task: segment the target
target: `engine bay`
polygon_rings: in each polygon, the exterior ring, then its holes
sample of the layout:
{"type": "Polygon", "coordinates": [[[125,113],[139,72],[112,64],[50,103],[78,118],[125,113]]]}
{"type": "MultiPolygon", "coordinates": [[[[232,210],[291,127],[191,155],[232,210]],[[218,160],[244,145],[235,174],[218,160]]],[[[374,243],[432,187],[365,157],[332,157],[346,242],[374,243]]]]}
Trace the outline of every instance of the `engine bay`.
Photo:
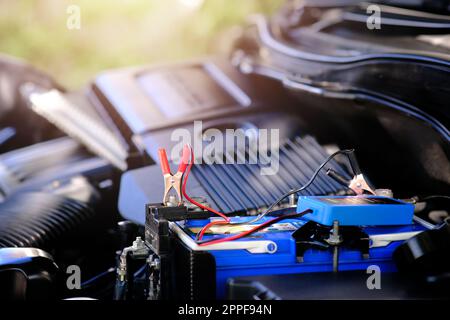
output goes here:
{"type": "Polygon", "coordinates": [[[68,91],[31,67],[5,57],[0,60],[0,73],[12,89],[0,101],[3,105],[12,95],[14,109],[2,107],[0,137],[0,299],[13,300],[91,299],[108,300],[242,300],[315,299],[416,299],[449,298],[450,264],[450,140],[449,125],[450,47],[438,43],[439,37],[448,36],[450,16],[416,8],[382,5],[390,17],[379,31],[362,30],[367,4],[327,5],[325,1],[304,1],[301,7],[290,1],[272,17],[254,16],[227,54],[174,64],[106,70],[78,91],[68,91]],[[379,290],[376,277],[369,281],[368,276],[381,274],[384,290],[379,290]]]}

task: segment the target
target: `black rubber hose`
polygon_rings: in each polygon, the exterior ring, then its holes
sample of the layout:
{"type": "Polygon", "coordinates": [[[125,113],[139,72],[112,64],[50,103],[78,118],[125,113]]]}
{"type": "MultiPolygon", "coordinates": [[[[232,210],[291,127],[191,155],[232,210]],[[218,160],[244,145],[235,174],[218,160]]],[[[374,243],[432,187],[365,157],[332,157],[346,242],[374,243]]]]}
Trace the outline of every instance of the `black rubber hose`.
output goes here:
{"type": "Polygon", "coordinates": [[[63,196],[55,194],[36,192],[26,192],[15,194],[8,198],[2,203],[0,203],[0,247],[28,247],[47,248],[63,236],[79,227],[85,222],[94,216],[94,212],[89,204],[63,196]]]}

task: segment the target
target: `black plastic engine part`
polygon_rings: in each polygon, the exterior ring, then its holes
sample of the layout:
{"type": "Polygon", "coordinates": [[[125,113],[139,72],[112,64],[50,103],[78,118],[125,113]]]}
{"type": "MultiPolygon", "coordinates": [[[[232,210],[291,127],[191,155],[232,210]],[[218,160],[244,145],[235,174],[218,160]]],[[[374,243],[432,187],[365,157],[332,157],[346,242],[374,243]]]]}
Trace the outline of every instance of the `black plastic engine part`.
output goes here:
{"type": "Polygon", "coordinates": [[[394,251],[393,257],[400,271],[410,273],[414,273],[425,276],[435,276],[450,272],[450,220],[447,219],[439,228],[425,231],[408,240],[394,251]]]}
{"type": "Polygon", "coordinates": [[[257,300],[280,300],[280,297],[279,297],[258,281],[250,281],[230,279],[227,284],[227,295],[230,300],[250,300],[248,299],[257,300]]]}
{"type": "Polygon", "coordinates": [[[94,157],[90,154],[77,142],[71,138],[67,137],[47,141],[9,152],[0,155],[0,192],[4,198],[17,191],[39,191],[47,185],[57,181],[61,181],[80,174],[88,176],[94,180],[99,181],[105,177],[111,178],[111,166],[107,161],[100,158],[94,157]]]}
{"type": "Polygon", "coordinates": [[[90,218],[94,216],[94,212],[89,204],[84,202],[59,195],[40,192],[31,192],[29,193],[17,193],[10,197],[4,202],[0,204],[0,247],[30,247],[47,248],[50,244],[60,240],[64,236],[79,227],[90,218]]]}
{"type": "Polygon", "coordinates": [[[34,248],[4,248],[0,250],[0,300],[44,300],[54,297],[53,284],[57,274],[58,268],[53,259],[48,253],[42,250],[34,248]]]}
{"type": "MultiPolygon", "coordinates": [[[[233,50],[236,64],[245,73],[262,75],[279,80],[296,98],[299,108],[295,111],[307,125],[303,130],[313,135],[322,143],[334,143],[341,147],[351,147],[356,149],[365,172],[376,186],[389,186],[400,198],[413,194],[448,194],[450,185],[449,164],[449,136],[448,80],[450,55],[445,36],[448,32],[448,16],[440,16],[439,21],[445,20],[446,28],[418,28],[409,23],[421,16],[424,22],[438,22],[421,12],[395,10],[404,13],[398,19],[404,23],[404,28],[391,28],[383,21],[381,29],[373,30],[366,28],[367,11],[361,12],[370,4],[354,1],[338,7],[334,1],[327,1],[327,7],[317,1],[301,2],[289,1],[280,12],[269,19],[261,17],[254,19],[238,40],[233,50]],[[355,17],[355,10],[360,10],[364,19],[358,23],[349,21],[350,16],[355,17]],[[420,35],[434,33],[433,41],[420,35]],[[437,43],[435,39],[440,39],[442,44],[437,43]],[[360,9],[351,8],[352,4],[360,9]]],[[[383,20],[386,11],[383,6],[383,20]]]]}
{"type": "Polygon", "coordinates": [[[46,120],[41,118],[33,112],[28,106],[21,92],[22,87],[26,84],[35,84],[47,89],[57,88],[62,91],[64,89],[47,75],[21,60],[0,54],[0,88],[2,88],[0,94],[0,128],[10,127],[13,131],[13,135],[4,141],[0,141],[0,151],[3,152],[50,139],[60,137],[64,134],[46,120]]]}
{"type": "Polygon", "coordinates": [[[380,300],[396,300],[443,299],[448,295],[448,287],[443,291],[426,290],[417,283],[416,279],[396,272],[383,272],[381,278],[381,290],[367,290],[367,270],[353,270],[336,273],[325,273],[319,272],[296,274],[285,274],[262,276],[234,277],[228,281],[228,299],[249,300],[271,300],[275,299],[288,300],[345,300],[367,300],[371,299],[380,300]]]}

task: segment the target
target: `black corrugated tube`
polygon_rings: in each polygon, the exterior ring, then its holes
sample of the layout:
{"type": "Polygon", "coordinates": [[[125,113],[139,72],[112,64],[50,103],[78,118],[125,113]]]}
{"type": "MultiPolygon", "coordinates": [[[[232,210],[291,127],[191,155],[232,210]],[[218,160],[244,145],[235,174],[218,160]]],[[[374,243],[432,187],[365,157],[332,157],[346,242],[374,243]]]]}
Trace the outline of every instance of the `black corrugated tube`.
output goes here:
{"type": "Polygon", "coordinates": [[[70,198],[56,194],[37,192],[23,192],[12,195],[0,204],[0,247],[33,247],[44,248],[49,246],[64,235],[72,231],[94,215],[94,213],[89,204],[70,198]]]}

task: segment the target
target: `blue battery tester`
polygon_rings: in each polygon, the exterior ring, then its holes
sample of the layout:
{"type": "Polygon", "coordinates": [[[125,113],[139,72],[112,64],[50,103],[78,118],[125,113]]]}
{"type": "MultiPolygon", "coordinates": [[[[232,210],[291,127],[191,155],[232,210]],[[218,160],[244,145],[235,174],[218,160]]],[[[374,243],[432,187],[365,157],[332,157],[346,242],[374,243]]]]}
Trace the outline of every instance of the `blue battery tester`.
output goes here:
{"type": "Polygon", "coordinates": [[[414,209],[413,205],[402,201],[390,198],[377,196],[304,196],[298,198],[297,212],[301,212],[307,209],[313,210],[312,213],[305,215],[305,218],[326,226],[331,226],[334,221],[338,221],[340,226],[376,226],[399,225],[407,225],[412,224],[414,209]]]}

